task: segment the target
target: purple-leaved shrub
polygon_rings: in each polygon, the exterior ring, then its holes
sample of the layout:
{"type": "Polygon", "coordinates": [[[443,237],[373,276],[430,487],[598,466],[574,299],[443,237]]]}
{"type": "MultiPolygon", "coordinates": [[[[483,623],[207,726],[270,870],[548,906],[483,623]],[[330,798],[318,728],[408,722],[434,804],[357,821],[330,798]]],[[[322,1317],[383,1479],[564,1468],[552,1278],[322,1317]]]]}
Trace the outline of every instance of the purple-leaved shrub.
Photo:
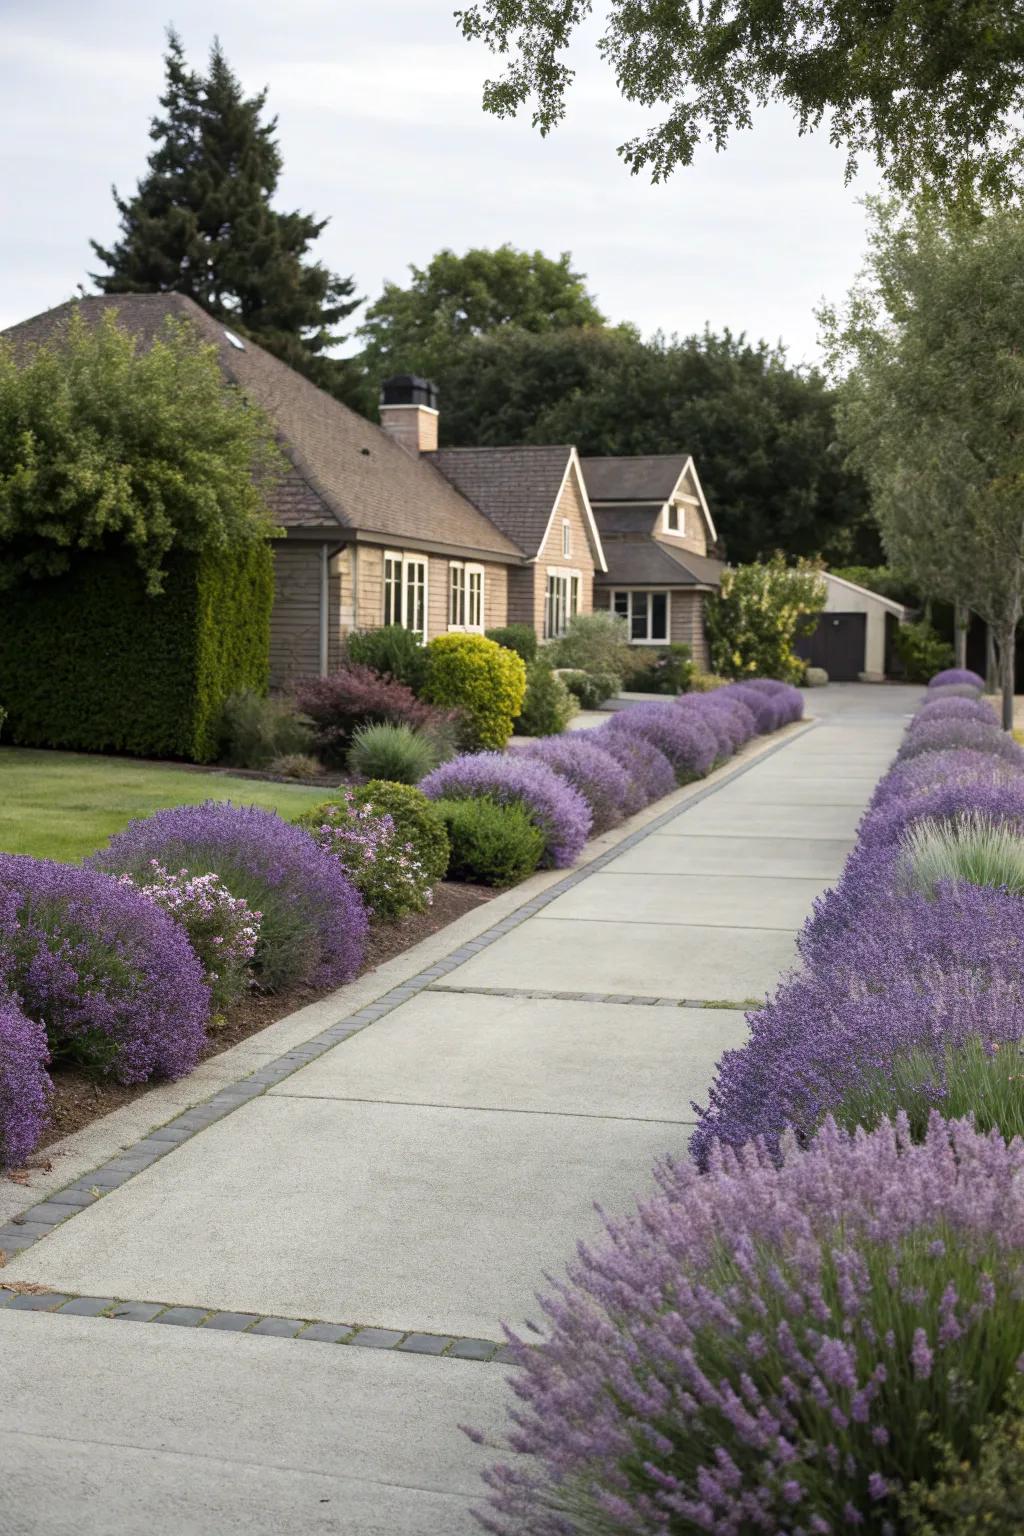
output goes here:
{"type": "Polygon", "coordinates": [[[0,973],[28,1016],[44,1025],[52,1058],[74,1060],[131,1085],[155,1076],[177,1078],[195,1068],[205,1043],[211,1001],[201,965],[186,936],[172,918],[133,889],[95,870],[4,853],[0,858],[0,973]]]}
{"type": "Polygon", "coordinates": [[[609,1222],[603,1242],[580,1248],[566,1281],[542,1299],[548,1338],[511,1341],[519,1369],[510,1383],[517,1400],[507,1441],[517,1459],[489,1471],[490,1505],[480,1523],[506,1536],[628,1532],[643,1536],[705,1531],[721,1536],[896,1531],[900,1495],[912,1482],[932,1482],[945,1450],[968,1453],[975,1424],[1001,1409],[1024,1351],[1024,1313],[1019,1296],[1024,1250],[1024,1146],[934,1116],[923,1143],[911,1143],[905,1119],[850,1137],[828,1122],[805,1151],[787,1136],[779,1162],[759,1148],[712,1150],[706,1174],[685,1163],[660,1170],[661,1195],[643,1202],[636,1216],[609,1222]]]}
{"type": "Polygon", "coordinates": [[[368,921],[363,901],[338,861],[323,852],[305,830],[260,807],[211,801],[175,807],[129,823],[91,862],[97,869],[144,878],[151,860],[192,875],[217,874],[229,891],[262,915],[253,965],[258,984],[270,991],[297,984],[325,987],[350,981],[361,966],[368,921]]]}
{"type": "Polygon", "coordinates": [[[420,789],[433,801],[486,797],[498,804],[520,803],[545,837],[544,864],[558,868],[569,867],[581,852],[592,826],[592,813],[583,795],[545,763],[518,750],[506,753],[492,751],[461,755],[438,767],[421,782],[420,789]]]}
{"type": "Polygon", "coordinates": [[[14,997],[0,990],[0,1168],[16,1166],[25,1160],[38,1143],[46,1124],[49,1098],[52,1086],[47,1070],[49,1055],[45,1027],[27,1017],[14,997]]]}

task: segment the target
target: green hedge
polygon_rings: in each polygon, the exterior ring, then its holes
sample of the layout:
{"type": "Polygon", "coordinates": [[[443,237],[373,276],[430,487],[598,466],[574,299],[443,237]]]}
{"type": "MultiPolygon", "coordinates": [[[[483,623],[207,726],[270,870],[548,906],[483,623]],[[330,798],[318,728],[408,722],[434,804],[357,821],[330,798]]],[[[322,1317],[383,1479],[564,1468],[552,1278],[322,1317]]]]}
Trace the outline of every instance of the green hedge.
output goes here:
{"type": "Polygon", "coordinates": [[[80,558],[66,576],[26,581],[0,597],[0,701],[9,712],[7,739],[21,745],[207,761],[217,756],[220,712],[227,694],[245,689],[263,693],[268,686],[270,615],[273,598],[273,557],[268,544],[256,544],[223,554],[169,556],[165,591],[149,597],[134,558],[121,552],[80,558]]]}

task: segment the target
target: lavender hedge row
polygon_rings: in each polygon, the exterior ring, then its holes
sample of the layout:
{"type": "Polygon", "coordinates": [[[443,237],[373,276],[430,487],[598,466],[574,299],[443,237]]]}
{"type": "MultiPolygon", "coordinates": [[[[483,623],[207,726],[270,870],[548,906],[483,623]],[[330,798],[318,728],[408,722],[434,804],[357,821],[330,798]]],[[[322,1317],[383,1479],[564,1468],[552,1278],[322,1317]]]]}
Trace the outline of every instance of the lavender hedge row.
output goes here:
{"type": "Polygon", "coordinates": [[[802,717],[803,699],[797,688],[761,679],[747,684],[728,685],[706,695],[682,695],[676,700],[651,700],[612,714],[604,724],[592,731],[548,738],[511,751],[466,754],[447,762],[427,776],[420,786],[431,800],[486,797],[500,804],[521,803],[546,837],[543,863],[558,868],[570,866],[579,855],[588,836],[602,832],[680,785],[700,779],[757,734],[773,731],[802,717]]]}
{"type": "MultiPolygon", "coordinates": [[[[981,1427],[1013,1401],[1024,1360],[1020,1276],[1024,1268],[1024,1142],[999,1117],[1018,1103],[1024,1004],[1024,764],[1004,747],[964,746],[957,724],[979,715],[953,711],[946,745],[899,762],[879,785],[838,888],[821,901],[801,939],[803,967],[753,1019],[750,1045],[724,1057],[687,1164],[659,1170],[660,1195],[608,1226],[600,1244],[581,1247],[566,1279],[543,1298],[545,1341],[510,1336],[517,1361],[509,1447],[517,1459],[491,1468],[483,1528],[509,1536],[596,1536],[600,1533],[836,1536],[845,1531],[934,1536],[935,1527],[916,1522],[922,1493],[957,1467],[970,1480],[981,1427]],[[1016,884],[960,873],[921,889],[914,879],[913,838],[970,839],[979,827],[1009,833],[995,848],[1017,871],[1016,884]],[[990,1129],[961,1116],[979,1107],[970,1095],[993,1062],[990,1129]]],[[[976,1482],[973,1529],[999,1529],[1000,1491],[976,1482]]]]}

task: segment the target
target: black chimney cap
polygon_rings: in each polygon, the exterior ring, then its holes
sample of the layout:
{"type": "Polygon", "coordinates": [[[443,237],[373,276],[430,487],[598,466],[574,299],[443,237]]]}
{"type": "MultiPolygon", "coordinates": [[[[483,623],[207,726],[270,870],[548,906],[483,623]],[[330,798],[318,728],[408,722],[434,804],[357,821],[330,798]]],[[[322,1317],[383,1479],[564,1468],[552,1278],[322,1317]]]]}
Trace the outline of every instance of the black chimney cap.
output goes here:
{"type": "Polygon", "coordinates": [[[422,377],[409,374],[399,374],[391,377],[382,382],[380,397],[380,405],[423,405],[437,410],[438,400],[438,391],[434,383],[422,377]]]}

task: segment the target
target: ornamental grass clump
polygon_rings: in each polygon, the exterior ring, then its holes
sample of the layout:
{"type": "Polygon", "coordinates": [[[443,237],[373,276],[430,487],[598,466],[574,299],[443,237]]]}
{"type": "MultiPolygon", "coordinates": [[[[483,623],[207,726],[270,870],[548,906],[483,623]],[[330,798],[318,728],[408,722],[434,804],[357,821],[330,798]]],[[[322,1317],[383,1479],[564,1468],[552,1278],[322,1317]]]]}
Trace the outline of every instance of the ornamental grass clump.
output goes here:
{"type": "Polygon", "coordinates": [[[43,1024],[53,1061],[69,1061],[131,1085],[156,1077],[178,1078],[194,1068],[203,1052],[211,998],[201,965],[184,931],[163,911],[137,891],[100,872],[20,855],[0,854],[0,974],[27,1016],[43,1024]]]}
{"type": "Polygon", "coordinates": [[[631,788],[628,774],[618,761],[600,746],[589,739],[589,733],[578,732],[536,742],[526,749],[527,755],[544,763],[580,792],[589,806],[592,817],[592,834],[597,835],[620,823],[627,812],[626,808],[631,802],[631,788]]]}
{"type": "Polygon", "coordinates": [[[687,715],[675,701],[652,701],[634,705],[612,715],[608,725],[609,730],[622,732],[631,737],[642,737],[657,746],[671,762],[678,783],[683,784],[706,776],[714,764],[717,752],[716,739],[702,722],[687,715]]]}
{"type": "Polygon", "coordinates": [[[590,732],[589,739],[621,764],[629,779],[630,793],[624,807],[626,815],[632,814],[676,790],[676,779],[674,769],[665,754],[651,741],[639,736],[630,736],[605,724],[590,732]]]}
{"type": "Polygon", "coordinates": [[[935,1039],[898,1054],[882,1068],[857,1073],[834,1110],[834,1118],[844,1129],[872,1128],[902,1112],[907,1116],[911,1138],[919,1141],[925,1136],[931,1113],[938,1110],[947,1120],[971,1117],[978,1132],[996,1131],[1008,1142],[1024,1135],[1024,1038],[1019,1005],[1011,1005],[1012,1024],[1018,1033],[1004,1040],[991,1038],[991,1033],[963,1036],[953,1040],[935,1039]]]}
{"type": "Polygon", "coordinates": [[[970,686],[983,693],[985,686],[985,680],[978,674],[971,669],[949,668],[935,674],[930,680],[928,686],[930,691],[949,686],[970,686]]]}
{"type": "Polygon", "coordinates": [[[975,1426],[1005,1405],[1024,1351],[1024,1309],[1019,1302],[1024,1243],[1024,1145],[934,1117],[922,1144],[911,1143],[905,1119],[850,1137],[828,1123],[805,1151],[788,1135],[779,1166],[764,1149],[714,1149],[704,1175],[687,1163],[661,1170],[662,1194],[641,1204],[638,1215],[608,1223],[603,1242],[580,1249],[565,1281],[542,1300],[549,1336],[539,1343],[512,1338],[517,1363],[509,1445],[518,1458],[487,1473],[491,1494],[484,1527],[513,1536],[708,1531],[720,1536],[898,1531],[900,1499],[914,1483],[930,1484],[944,1464],[944,1446],[961,1456],[972,1446],[975,1426]]]}
{"type": "Polygon", "coordinates": [[[307,830],[318,847],[344,870],[361,897],[370,916],[391,922],[409,913],[425,911],[432,901],[432,884],[411,842],[400,837],[391,814],[377,809],[371,801],[357,800],[353,791],[342,788],[337,799],[303,812],[296,823],[307,830]]]}
{"type": "Polygon", "coordinates": [[[939,884],[963,882],[1006,890],[1017,896],[1024,895],[1024,806],[1023,802],[1020,820],[1000,821],[979,812],[962,814],[946,822],[920,821],[909,829],[900,852],[899,870],[905,885],[932,896],[939,884]]]}
{"type": "Polygon", "coordinates": [[[216,873],[231,893],[262,914],[253,967],[258,984],[269,992],[296,985],[326,987],[352,980],[361,966],[368,921],[363,901],[337,861],[324,854],[305,830],[260,807],[208,801],[201,804],[173,807],[133,821],[90,861],[95,868],[144,879],[151,860],[156,859],[167,869],[185,869],[192,875],[216,873]]]}
{"type": "Polygon", "coordinates": [[[45,1027],[27,1016],[14,997],[0,990],[0,1169],[20,1165],[37,1145],[46,1126],[52,1084],[47,1071],[49,1053],[45,1027]]]}
{"type": "Polygon", "coordinates": [[[570,867],[582,850],[591,829],[592,815],[588,804],[578,790],[541,761],[524,753],[484,752],[460,756],[439,767],[423,781],[420,787],[431,801],[485,798],[499,805],[520,804],[544,836],[543,864],[558,868],[570,867]]]}
{"type": "Polygon", "coordinates": [[[356,729],[348,755],[348,766],[351,772],[365,778],[415,785],[440,762],[445,754],[438,740],[429,733],[413,729],[406,725],[383,722],[361,726],[356,729]]]}

